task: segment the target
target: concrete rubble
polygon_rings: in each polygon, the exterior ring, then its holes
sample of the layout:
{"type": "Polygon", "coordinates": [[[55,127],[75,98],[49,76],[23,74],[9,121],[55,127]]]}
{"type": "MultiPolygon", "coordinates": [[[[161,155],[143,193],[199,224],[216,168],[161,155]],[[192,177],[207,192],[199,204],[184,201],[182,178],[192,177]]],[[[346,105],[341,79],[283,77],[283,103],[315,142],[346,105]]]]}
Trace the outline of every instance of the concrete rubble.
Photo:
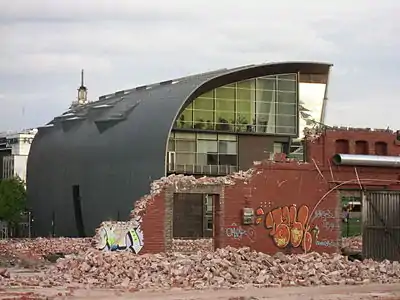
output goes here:
{"type": "Polygon", "coordinates": [[[130,290],[147,289],[169,289],[174,287],[188,289],[225,288],[242,288],[247,286],[264,287],[330,285],[346,284],[350,285],[363,284],[374,282],[381,283],[389,283],[400,282],[400,263],[387,261],[377,262],[369,260],[361,261],[350,261],[345,257],[338,254],[333,255],[313,253],[298,255],[285,255],[279,252],[274,256],[252,251],[247,248],[237,249],[228,247],[214,252],[200,251],[194,254],[170,253],[135,255],[129,252],[104,252],[92,250],[84,254],[72,255],[59,259],[55,265],[48,269],[44,274],[30,277],[22,276],[0,277],[0,284],[7,286],[59,286],[64,285],[94,287],[121,288],[130,290]]]}

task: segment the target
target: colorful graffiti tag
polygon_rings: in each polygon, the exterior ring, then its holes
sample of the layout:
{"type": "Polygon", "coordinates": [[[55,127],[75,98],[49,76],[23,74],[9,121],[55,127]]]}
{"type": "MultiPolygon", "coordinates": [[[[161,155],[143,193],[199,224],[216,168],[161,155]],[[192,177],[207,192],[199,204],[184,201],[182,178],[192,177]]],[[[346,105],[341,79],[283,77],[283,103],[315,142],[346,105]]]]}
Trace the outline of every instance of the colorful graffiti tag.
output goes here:
{"type": "Polygon", "coordinates": [[[100,250],[111,251],[125,250],[129,250],[137,254],[140,252],[144,245],[143,238],[143,233],[140,226],[135,226],[112,224],[103,224],[98,233],[98,247],[100,250]]]}
{"type": "Polygon", "coordinates": [[[256,211],[256,225],[263,223],[266,229],[270,230],[269,234],[277,247],[282,249],[290,246],[294,248],[301,247],[306,252],[310,251],[313,243],[313,233],[316,240],[319,232],[317,225],[311,229],[307,222],[309,219],[309,208],[305,205],[300,206],[298,209],[296,205],[292,205],[290,206],[285,206],[276,208],[266,213],[262,207],[259,207],[256,211]]]}
{"type": "Polygon", "coordinates": [[[225,233],[227,237],[235,239],[240,240],[245,237],[249,238],[252,242],[255,238],[255,233],[254,228],[251,227],[247,229],[247,230],[243,228],[235,223],[232,223],[231,226],[227,226],[225,230],[225,233]]]}

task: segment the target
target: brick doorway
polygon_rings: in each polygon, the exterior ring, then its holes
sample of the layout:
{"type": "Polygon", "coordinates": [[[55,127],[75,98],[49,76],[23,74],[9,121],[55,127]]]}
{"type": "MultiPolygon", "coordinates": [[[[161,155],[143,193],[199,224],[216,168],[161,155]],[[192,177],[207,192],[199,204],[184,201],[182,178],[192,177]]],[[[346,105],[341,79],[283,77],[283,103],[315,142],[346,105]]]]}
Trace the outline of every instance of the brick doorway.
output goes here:
{"type": "MultiPolygon", "coordinates": [[[[197,245],[202,248],[205,247],[212,251],[216,247],[215,238],[219,233],[219,228],[218,224],[221,219],[219,216],[219,195],[202,193],[173,193],[172,237],[175,243],[179,243],[183,241],[193,241],[193,248],[197,245]]],[[[195,251],[197,249],[188,249],[191,250],[195,251]]]]}

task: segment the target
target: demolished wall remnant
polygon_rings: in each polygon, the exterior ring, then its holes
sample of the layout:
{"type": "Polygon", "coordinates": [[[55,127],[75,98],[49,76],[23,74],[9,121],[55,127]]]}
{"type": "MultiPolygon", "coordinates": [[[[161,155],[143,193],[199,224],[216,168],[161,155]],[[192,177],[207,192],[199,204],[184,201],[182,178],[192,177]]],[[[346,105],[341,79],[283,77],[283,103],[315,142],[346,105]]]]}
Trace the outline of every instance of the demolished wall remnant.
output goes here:
{"type": "MultiPolygon", "coordinates": [[[[197,178],[193,176],[173,175],[154,181],[151,185],[150,193],[136,202],[131,213],[131,219],[141,219],[141,227],[146,240],[140,253],[168,252],[177,247],[173,240],[172,226],[173,222],[173,193],[196,193],[213,195],[214,207],[218,206],[218,218],[214,218],[214,247],[221,248],[228,246],[239,248],[245,246],[261,252],[270,253],[281,251],[289,254],[314,251],[331,253],[340,251],[341,243],[342,209],[339,195],[342,188],[360,189],[360,183],[364,188],[380,186],[393,190],[400,190],[398,175],[395,171],[384,168],[343,166],[335,166],[330,162],[335,150],[336,139],[351,141],[349,150],[353,151],[356,140],[368,141],[371,146],[377,141],[392,142],[388,153],[400,152],[400,147],[392,141],[396,135],[389,131],[354,130],[339,128],[320,128],[306,135],[306,145],[307,162],[300,162],[288,159],[283,155],[274,155],[271,160],[257,161],[251,170],[222,177],[205,177],[197,178]],[[254,211],[255,224],[243,224],[243,214],[245,208],[249,211],[254,211]]],[[[197,248],[188,242],[189,251],[197,248]]]]}

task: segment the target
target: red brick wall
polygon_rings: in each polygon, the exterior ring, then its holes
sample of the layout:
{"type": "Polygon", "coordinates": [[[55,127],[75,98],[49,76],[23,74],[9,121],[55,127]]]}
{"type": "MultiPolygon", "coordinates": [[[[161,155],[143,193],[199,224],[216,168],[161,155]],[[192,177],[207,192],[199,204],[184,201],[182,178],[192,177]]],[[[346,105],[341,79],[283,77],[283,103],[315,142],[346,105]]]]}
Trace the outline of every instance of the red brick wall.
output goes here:
{"type": "MultiPolygon", "coordinates": [[[[340,240],[341,210],[338,193],[339,189],[360,188],[360,184],[365,189],[383,189],[400,190],[400,176],[397,168],[387,168],[336,166],[331,163],[331,159],[335,152],[335,141],[339,139],[349,140],[349,153],[355,153],[355,141],[368,141],[369,153],[373,154],[375,142],[386,142],[388,146],[388,155],[400,155],[400,147],[396,142],[396,135],[389,132],[383,132],[352,130],[327,130],[323,136],[306,143],[307,164],[299,164],[295,162],[267,163],[257,167],[257,172],[248,183],[238,180],[236,185],[226,186],[221,197],[222,215],[220,224],[215,224],[221,233],[217,238],[221,247],[230,245],[235,247],[248,246],[257,251],[272,253],[279,251],[296,253],[305,251],[334,252],[338,250],[338,244],[340,240]],[[261,214],[254,225],[242,225],[242,211],[243,207],[250,207],[261,214]]],[[[143,218],[144,246],[142,253],[165,251],[167,231],[173,218],[166,216],[166,208],[165,193],[160,193],[146,209],[146,214],[143,218]]]]}
{"type": "Polygon", "coordinates": [[[375,155],[375,142],[383,142],[387,144],[388,156],[396,156],[400,155],[400,143],[396,139],[396,133],[385,131],[354,130],[346,130],[334,129],[325,131],[323,135],[316,139],[307,141],[306,148],[307,161],[311,162],[312,157],[318,164],[325,165],[329,165],[328,162],[336,153],[335,141],[340,140],[345,140],[349,141],[349,146],[350,154],[356,154],[356,141],[365,141],[368,143],[369,155],[375,155]]]}
{"type": "Polygon", "coordinates": [[[235,247],[248,246],[257,251],[272,253],[280,251],[296,253],[308,251],[333,252],[337,251],[341,220],[338,208],[338,197],[335,191],[322,198],[330,190],[329,185],[318,173],[312,165],[300,165],[296,163],[280,163],[260,168],[258,172],[248,184],[239,183],[225,188],[223,229],[222,246],[230,245],[235,247]],[[241,210],[245,207],[251,207],[262,215],[257,216],[255,225],[242,225],[242,217],[241,210]]]}
{"type": "Polygon", "coordinates": [[[163,192],[154,197],[154,199],[147,204],[146,211],[142,218],[142,227],[144,238],[144,246],[140,253],[140,254],[165,252],[165,220],[165,210],[166,212],[164,197],[165,193],[163,192]]]}

